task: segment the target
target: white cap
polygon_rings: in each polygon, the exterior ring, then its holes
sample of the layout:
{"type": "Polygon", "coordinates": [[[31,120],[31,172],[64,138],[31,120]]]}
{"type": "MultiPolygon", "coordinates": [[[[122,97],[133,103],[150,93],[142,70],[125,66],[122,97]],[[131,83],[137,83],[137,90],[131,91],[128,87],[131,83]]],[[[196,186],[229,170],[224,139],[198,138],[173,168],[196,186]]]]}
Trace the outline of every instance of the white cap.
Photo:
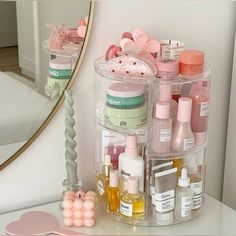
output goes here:
{"type": "Polygon", "coordinates": [[[108,154],[106,154],[104,158],[104,164],[109,165],[111,164],[111,156],[108,154]]]}
{"type": "Polygon", "coordinates": [[[188,187],[190,184],[190,179],[187,174],[187,170],[186,168],[182,168],[181,173],[181,175],[178,180],[178,186],[183,187],[188,187]]]}

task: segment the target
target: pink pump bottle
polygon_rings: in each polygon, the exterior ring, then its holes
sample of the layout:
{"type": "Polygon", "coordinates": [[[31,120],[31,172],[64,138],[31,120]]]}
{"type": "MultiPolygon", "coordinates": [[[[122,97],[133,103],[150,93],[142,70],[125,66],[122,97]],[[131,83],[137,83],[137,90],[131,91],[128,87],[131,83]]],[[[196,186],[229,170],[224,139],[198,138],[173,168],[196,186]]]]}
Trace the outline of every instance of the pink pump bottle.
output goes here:
{"type": "Polygon", "coordinates": [[[203,86],[203,81],[199,81],[191,85],[193,86],[191,88],[191,89],[189,93],[189,97],[192,98],[192,105],[191,126],[193,133],[194,131],[195,141],[197,146],[203,145],[206,141],[206,135],[208,120],[208,114],[209,94],[207,86],[203,86]]]}
{"type": "Polygon", "coordinates": [[[158,153],[164,154],[165,153],[170,153],[171,141],[172,124],[172,120],[170,117],[170,104],[167,102],[156,102],[155,116],[153,117],[152,126],[152,151],[158,153]]]}
{"type": "Polygon", "coordinates": [[[159,98],[158,100],[162,102],[168,102],[170,105],[170,117],[171,117],[173,122],[176,121],[177,109],[177,102],[173,99],[172,98],[172,88],[171,84],[167,82],[161,81],[159,87],[159,98]]]}
{"type": "Polygon", "coordinates": [[[193,133],[190,126],[191,115],[192,103],[192,99],[187,97],[181,97],[179,100],[177,115],[177,120],[175,123],[172,133],[172,144],[171,144],[173,151],[178,152],[188,151],[192,149],[194,146],[195,141],[193,133]]]}

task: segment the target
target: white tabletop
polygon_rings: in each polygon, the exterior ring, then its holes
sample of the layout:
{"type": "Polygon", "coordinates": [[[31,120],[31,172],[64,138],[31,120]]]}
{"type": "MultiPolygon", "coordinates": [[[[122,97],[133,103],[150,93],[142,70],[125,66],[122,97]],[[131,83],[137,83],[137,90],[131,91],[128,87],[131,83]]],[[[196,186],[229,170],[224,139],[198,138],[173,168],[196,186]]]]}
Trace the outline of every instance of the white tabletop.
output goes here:
{"type": "MultiPolygon", "coordinates": [[[[79,232],[90,235],[172,235],[219,235],[236,235],[236,211],[235,211],[218,201],[209,196],[206,195],[205,209],[201,214],[192,220],[181,224],[169,226],[159,227],[150,227],[132,226],[116,222],[112,220],[107,216],[97,212],[96,225],[91,228],[70,228],[79,232]]],[[[61,221],[62,217],[60,208],[59,207],[59,202],[56,202],[48,204],[13,212],[0,215],[0,235],[5,235],[5,226],[9,223],[18,219],[23,213],[34,210],[46,211],[54,215],[59,221],[61,226],[62,225],[61,221]]]]}

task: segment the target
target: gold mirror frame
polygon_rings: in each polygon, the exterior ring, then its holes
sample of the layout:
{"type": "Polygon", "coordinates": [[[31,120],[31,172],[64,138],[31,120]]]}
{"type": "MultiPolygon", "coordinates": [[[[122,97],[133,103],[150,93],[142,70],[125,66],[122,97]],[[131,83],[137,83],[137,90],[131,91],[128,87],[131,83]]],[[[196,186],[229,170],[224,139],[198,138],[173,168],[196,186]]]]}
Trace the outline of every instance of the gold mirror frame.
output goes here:
{"type": "MultiPolygon", "coordinates": [[[[31,145],[47,126],[61,106],[63,104],[65,96],[62,94],[55,106],[50,113],[46,119],[43,123],[39,128],[27,142],[13,154],[13,155],[0,165],[0,171],[2,170],[15,160],[31,145]]],[[[94,1],[90,1],[89,13],[88,18],[88,23],[86,31],[86,36],[84,42],[82,46],[81,52],[78,59],[76,66],[73,72],[70,80],[67,85],[65,89],[70,89],[76,78],[80,68],[85,51],[87,46],[92,24],[94,9],[95,2],[94,1]]]]}

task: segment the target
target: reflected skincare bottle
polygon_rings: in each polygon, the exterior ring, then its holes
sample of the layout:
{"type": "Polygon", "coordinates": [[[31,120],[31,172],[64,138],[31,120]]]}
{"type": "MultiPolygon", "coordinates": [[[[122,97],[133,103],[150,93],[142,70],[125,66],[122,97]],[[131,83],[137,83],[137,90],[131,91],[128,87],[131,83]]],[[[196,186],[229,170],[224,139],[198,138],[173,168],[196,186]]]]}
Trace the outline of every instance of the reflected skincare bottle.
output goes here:
{"type": "Polygon", "coordinates": [[[173,99],[172,98],[172,88],[171,84],[166,82],[161,81],[159,87],[159,98],[158,100],[162,102],[166,102],[170,103],[170,118],[171,116],[173,123],[176,119],[177,111],[177,106],[178,108],[177,102],[173,99]]]}
{"type": "Polygon", "coordinates": [[[109,185],[107,190],[108,208],[109,212],[115,213],[119,211],[120,200],[119,183],[119,174],[118,170],[111,170],[110,172],[109,181],[109,185]]]}
{"type": "Polygon", "coordinates": [[[145,204],[144,195],[138,190],[139,188],[138,178],[135,176],[133,176],[128,179],[128,188],[126,192],[121,196],[120,207],[120,213],[125,216],[134,218],[143,216],[145,211],[145,204]]]}
{"type": "Polygon", "coordinates": [[[195,141],[197,146],[203,145],[206,141],[206,135],[208,120],[208,113],[209,97],[208,88],[205,86],[203,86],[203,81],[199,81],[194,83],[193,82],[191,89],[189,93],[189,97],[192,98],[192,107],[191,124],[191,128],[193,132],[195,137],[195,141]]]}
{"type": "Polygon", "coordinates": [[[120,154],[119,159],[119,171],[121,183],[121,190],[122,194],[126,189],[127,191],[127,186],[128,180],[130,176],[137,176],[139,179],[139,191],[143,192],[144,190],[144,161],[142,157],[138,156],[137,139],[137,135],[135,134],[128,134],[126,138],[126,143],[125,152],[120,154]]]}
{"type": "Polygon", "coordinates": [[[178,186],[176,190],[176,199],[175,212],[175,216],[176,218],[180,218],[187,217],[191,215],[192,207],[192,203],[193,191],[189,188],[190,184],[190,179],[187,174],[187,169],[185,168],[184,167],[181,171],[181,175],[178,180],[178,186]]]}
{"type": "Polygon", "coordinates": [[[170,152],[171,142],[172,124],[172,120],[170,117],[170,104],[167,102],[156,102],[155,107],[156,107],[155,112],[155,116],[153,117],[152,124],[152,151],[156,153],[166,153],[170,152]]]}
{"type": "Polygon", "coordinates": [[[173,151],[178,152],[188,151],[192,149],[194,147],[194,143],[195,141],[193,133],[190,126],[191,113],[192,103],[192,98],[182,97],[179,99],[177,115],[177,120],[174,125],[174,127],[172,133],[172,147],[173,151]]]}
{"type": "Polygon", "coordinates": [[[104,162],[102,165],[102,171],[98,173],[96,177],[95,190],[98,200],[104,204],[108,203],[107,202],[107,189],[109,182],[109,173],[112,168],[111,160],[111,156],[107,154],[106,153],[104,162]]]}

